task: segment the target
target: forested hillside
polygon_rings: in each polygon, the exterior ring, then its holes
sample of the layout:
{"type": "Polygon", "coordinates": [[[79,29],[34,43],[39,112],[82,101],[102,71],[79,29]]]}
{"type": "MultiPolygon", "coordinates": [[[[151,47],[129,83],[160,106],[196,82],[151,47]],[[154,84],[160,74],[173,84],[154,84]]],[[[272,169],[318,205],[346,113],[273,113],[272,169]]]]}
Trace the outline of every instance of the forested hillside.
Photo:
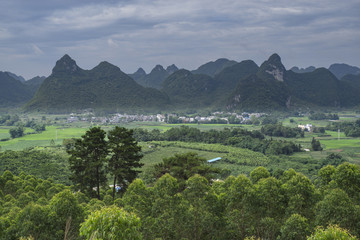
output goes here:
{"type": "Polygon", "coordinates": [[[142,87],[117,67],[106,62],[102,62],[96,67],[91,70],[84,70],[78,67],[73,59],[66,55],[59,60],[53,70],[52,74],[45,80],[34,97],[24,108],[28,111],[33,111],[39,109],[50,112],[70,112],[75,110],[91,108],[96,109],[101,109],[109,111],[116,111],[117,109],[137,111],[137,109],[143,111],[164,108],[169,105],[169,100],[167,96],[161,92],[155,89],[142,87]]]}

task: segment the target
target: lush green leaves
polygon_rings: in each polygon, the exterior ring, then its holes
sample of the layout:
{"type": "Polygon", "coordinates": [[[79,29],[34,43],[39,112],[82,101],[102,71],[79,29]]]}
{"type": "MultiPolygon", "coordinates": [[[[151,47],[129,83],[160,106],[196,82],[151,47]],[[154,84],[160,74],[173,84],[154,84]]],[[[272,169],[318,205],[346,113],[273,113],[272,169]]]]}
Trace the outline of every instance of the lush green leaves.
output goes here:
{"type": "Polygon", "coordinates": [[[102,209],[92,213],[88,217],[85,222],[81,224],[80,235],[85,237],[85,239],[112,239],[114,240],[131,239],[135,240],[142,239],[142,236],[139,230],[140,230],[141,223],[140,220],[135,214],[126,212],[126,211],[115,206],[113,206],[106,208],[102,208],[102,209]]]}

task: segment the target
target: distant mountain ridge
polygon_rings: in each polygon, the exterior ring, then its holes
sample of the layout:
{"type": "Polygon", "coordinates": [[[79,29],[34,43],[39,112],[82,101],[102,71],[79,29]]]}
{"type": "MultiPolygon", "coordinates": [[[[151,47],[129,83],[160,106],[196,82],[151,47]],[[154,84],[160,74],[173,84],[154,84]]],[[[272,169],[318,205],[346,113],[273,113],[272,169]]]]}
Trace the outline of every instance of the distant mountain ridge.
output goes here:
{"type": "Polygon", "coordinates": [[[156,65],[149,74],[145,74],[147,73],[141,68],[139,68],[136,72],[132,74],[128,74],[129,76],[133,78],[136,82],[145,87],[150,87],[158,89],[160,89],[162,86],[163,81],[171,74],[177,71],[179,69],[173,64],[166,68],[166,70],[160,65],[156,65]]]}
{"type": "Polygon", "coordinates": [[[138,84],[131,78],[117,67],[107,62],[102,62],[97,66],[90,70],[84,70],[77,66],[76,62],[67,55],[64,55],[61,59],[57,61],[52,73],[42,84],[32,100],[25,105],[26,111],[33,111],[37,109],[42,109],[43,111],[56,112],[67,112],[86,108],[101,109],[109,111],[131,109],[133,110],[146,108],[150,110],[154,108],[165,108],[169,101],[167,96],[158,90],[151,88],[146,88],[138,84]]]}
{"type": "Polygon", "coordinates": [[[316,68],[314,66],[310,66],[306,68],[299,68],[295,66],[290,69],[290,70],[296,73],[304,73],[313,72],[316,68]]]}
{"type": "Polygon", "coordinates": [[[31,99],[32,95],[31,88],[22,83],[20,80],[14,78],[12,74],[7,73],[9,72],[0,72],[0,106],[16,106],[22,104],[31,99]]]}
{"type": "Polygon", "coordinates": [[[161,65],[156,65],[148,75],[141,67],[134,74],[125,74],[120,68],[105,61],[90,70],[81,69],[69,55],[65,55],[57,61],[50,76],[46,78],[38,77],[22,83],[6,73],[0,74],[5,80],[0,81],[0,86],[12,86],[7,88],[17,103],[26,103],[24,107],[25,111],[60,112],[68,112],[89,108],[109,112],[125,111],[130,112],[150,112],[188,110],[195,111],[203,109],[212,109],[234,111],[262,111],[267,112],[276,110],[281,111],[318,108],[348,108],[360,105],[360,75],[345,75],[339,80],[329,69],[321,68],[299,73],[292,69],[286,70],[278,54],[273,54],[259,66],[253,60],[246,60],[239,62],[226,59],[221,59],[201,65],[197,70],[191,71],[184,69],[179,69],[173,64],[164,69],[161,65]],[[34,95],[30,87],[40,86],[34,95]]]}
{"type": "Polygon", "coordinates": [[[198,74],[204,74],[213,77],[218,74],[223,70],[226,68],[236,64],[238,62],[231,60],[229,60],[225,58],[220,58],[213,62],[212,61],[202,65],[197,69],[192,71],[193,73],[198,74]]]}
{"type": "Polygon", "coordinates": [[[347,64],[342,63],[342,64],[337,63],[335,64],[330,65],[329,70],[339,79],[340,79],[346,75],[349,74],[353,75],[357,75],[360,74],[360,68],[353,66],[351,66],[347,64]]]}

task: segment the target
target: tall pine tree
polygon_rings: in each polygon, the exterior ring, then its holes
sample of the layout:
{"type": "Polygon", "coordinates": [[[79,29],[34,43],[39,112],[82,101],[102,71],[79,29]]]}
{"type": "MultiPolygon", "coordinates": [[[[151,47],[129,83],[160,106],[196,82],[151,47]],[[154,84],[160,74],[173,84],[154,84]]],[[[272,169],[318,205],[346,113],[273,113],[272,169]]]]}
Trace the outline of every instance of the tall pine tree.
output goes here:
{"type": "Polygon", "coordinates": [[[139,163],[142,157],[141,151],[141,147],[137,143],[133,136],[133,130],[129,130],[125,128],[116,126],[114,129],[108,132],[110,156],[108,167],[110,173],[113,177],[113,200],[115,196],[115,189],[117,183],[124,191],[130,183],[135,179],[140,171],[136,170],[144,164],[139,163]]]}
{"type": "Polygon", "coordinates": [[[70,178],[73,182],[81,191],[85,191],[92,195],[95,188],[97,198],[100,199],[100,186],[105,185],[106,181],[106,177],[105,166],[106,160],[108,153],[108,148],[107,143],[105,139],[106,134],[104,130],[99,127],[94,127],[89,129],[81,139],[77,139],[72,148],[67,152],[71,155],[69,159],[70,169],[73,172],[70,178]]]}

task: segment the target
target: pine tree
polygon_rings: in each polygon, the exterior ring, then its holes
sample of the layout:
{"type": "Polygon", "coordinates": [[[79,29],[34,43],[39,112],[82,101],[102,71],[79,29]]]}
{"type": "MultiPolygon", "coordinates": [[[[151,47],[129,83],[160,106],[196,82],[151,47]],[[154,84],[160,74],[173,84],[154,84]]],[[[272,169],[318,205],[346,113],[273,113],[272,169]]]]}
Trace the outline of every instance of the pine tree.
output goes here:
{"type": "Polygon", "coordinates": [[[96,194],[98,199],[100,199],[100,187],[106,183],[106,177],[105,166],[106,158],[108,154],[108,148],[107,143],[105,140],[106,132],[99,127],[93,127],[86,132],[81,139],[77,139],[75,143],[73,148],[67,152],[71,155],[69,159],[70,169],[72,172],[70,179],[77,185],[79,189],[83,191],[87,191],[91,195],[94,189],[96,190],[96,194]]]}
{"type": "Polygon", "coordinates": [[[129,130],[125,128],[116,126],[113,130],[109,131],[108,135],[109,143],[109,148],[111,156],[109,160],[108,169],[113,177],[113,200],[115,197],[115,187],[117,183],[124,191],[130,183],[135,179],[140,171],[136,170],[144,164],[139,163],[142,157],[141,151],[141,147],[137,143],[133,136],[133,130],[129,130]]]}

